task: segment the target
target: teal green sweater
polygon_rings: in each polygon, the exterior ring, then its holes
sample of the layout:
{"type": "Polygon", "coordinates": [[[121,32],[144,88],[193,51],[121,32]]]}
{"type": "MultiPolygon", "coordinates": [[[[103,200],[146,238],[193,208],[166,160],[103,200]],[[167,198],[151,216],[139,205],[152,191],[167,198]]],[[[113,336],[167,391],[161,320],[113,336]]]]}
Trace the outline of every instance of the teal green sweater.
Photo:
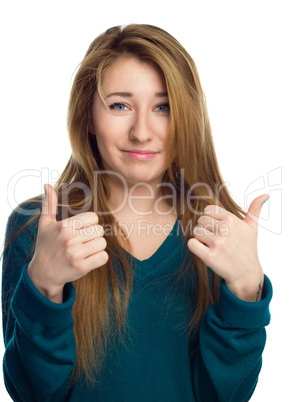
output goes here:
{"type": "MultiPolygon", "coordinates": [[[[5,384],[10,395],[16,401],[74,401],[157,402],[164,401],[181,402],[248,401],[255,389],[262,362],[262,355],[266,338],[265,327],[270,322],[269,303],[273,294],[270,280],[265,276],[263,299],[256,303],[245,302],[233,296],[223,280],[220,287],[220,300],[208,308],[201,324],[198,339],[187,339],[187,325],[194,308],[194,297],[196,293],[197,279],[176,283],[176,279],[187,250],[187,245],[183,238],[179,219],[170,234],[154,255],[143,261],[133,258],[134,280],[127,320],[127,336],[125,343],[109,349],[101,372],[93,389],[76,383],[70,388],[70,381],[76,355],[73,328],[72,309],[75,297],[74,286],[69,282],[64,288],[64,304],[55,304],[44,297],[34,286],[27,273],[27,266],[32,257],[34,240],[37,233],[37,225],[22,232],[5,251],[3,262],[3,288],[2,297],[5,350],[3,365],[5,384]],[[200,345],[195,354],[190,353],[195,349],[198,341],[200,345]]],[[[15,212],[9,218],[7,229],[7,240],[28,218],[15,212]]]]}

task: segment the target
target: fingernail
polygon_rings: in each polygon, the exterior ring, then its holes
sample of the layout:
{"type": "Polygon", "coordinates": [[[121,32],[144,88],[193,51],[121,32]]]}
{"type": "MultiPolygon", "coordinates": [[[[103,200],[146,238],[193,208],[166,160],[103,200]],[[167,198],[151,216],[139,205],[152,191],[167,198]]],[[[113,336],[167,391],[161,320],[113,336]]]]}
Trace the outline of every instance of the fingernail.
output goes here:
{"type": "Polygon", "coordinates": [[[268,197],[263,203],[263,205],[268,201],[270,197],[268,197]]]}

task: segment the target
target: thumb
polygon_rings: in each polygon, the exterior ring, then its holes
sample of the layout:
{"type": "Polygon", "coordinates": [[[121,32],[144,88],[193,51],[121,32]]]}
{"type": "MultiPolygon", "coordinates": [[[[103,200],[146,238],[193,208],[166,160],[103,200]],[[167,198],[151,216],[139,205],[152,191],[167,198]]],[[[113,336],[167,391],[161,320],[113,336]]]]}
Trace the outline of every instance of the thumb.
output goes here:
{"type": "Polygon", "coordinates": [[[57,195],[55,191],[51,185],[47,184],[44,185],[45,191],[45,197],[43,202],[41,218],[40,218],[42,222],[44,220],[51,223],[56,221],[57,201],[57,195]]]}
{"type": "Polygon", "coordinates": [[[269,198],[268,194],[264,194],[260,196],[259,196],[252,201],[250,205],[246,215],[243,221],[247,223],[251,226],[257,229],[258,225],[259,216],[264,203],[269,199],[269,198]]]}

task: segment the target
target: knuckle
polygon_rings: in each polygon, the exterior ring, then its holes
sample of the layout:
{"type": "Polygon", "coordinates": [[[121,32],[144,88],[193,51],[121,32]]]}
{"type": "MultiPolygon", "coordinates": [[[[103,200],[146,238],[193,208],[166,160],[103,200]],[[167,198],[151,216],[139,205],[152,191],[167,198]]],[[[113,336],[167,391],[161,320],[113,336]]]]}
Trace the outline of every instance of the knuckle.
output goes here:
{"type": "Polygon", "coordinates": [[[89,211],[91,212],[86,212],[85,214],[87,218],[90,218],[88,219],[92,221],[90,222],[97,223],[98,223],[99,219],[97,214],[95,212],[89,211]]]}
{"type": "Polygon", "coordinates": [[[90,236],[92,231],[92,230],[91,226],[88,226],[84,227],[76,231],[76,235],[79,237],[81,237],[90,236]]]}
{"type": "Polygon", "coordinates": [[[211,243],[213,247],[213,248],[217,249],[215,248],[219,248],[220,244],[220,237],[218,236],[213,236],[211,242],[211,243]]]}
{"type": "Polygon", "coordinates": [[[103,237],[102,236],[104,247],[105,249],[107,246],[107,240],[103,237]]]}
{"type": "Polygon", "coordinates": [[[74,236],[73,238],[70,234],[66,233],[67,234],[63,235],[62,239],[62,243],[63,249],[67,252],[69,252],[71,248],[74,244],[74,236]]]}
{"type": "Polygon", "coordinates": [[[66,251],[66,258],[68,262],[71,266],[75,267],[76,261],[76,256],[74,252],[69,248],[66,251]]]}
{"type": "Polygon", "coordinates": [[[109,254],[105,251],[103,251],[104,264],[105,263],[107,262],[109,258],[109,254]]]}
{"type": "Polygon", "coordinates": [[[97,225],[95,226],[96,234],[99,238],[100,237],[104,235],[104,230],[102,226],[101,225],[97,225]]]}
{"type": "Polygon", "coordinates": [[[202,233],[202,227],[200,225],[196,225],[193,230],[193,234],[196,236],[200,236],[202,233]]]}
{"type": "Polygon", "coordinates": [[[77,215],[77,217],[72,220],[72,227],[74,231],[75,231],[81,228],[83,224],[83,222],[79,217],[79,215],[77,215]]]}
{"type": "Polygon", "coordinates": [[[225,245],[225,241],[224,237],[219,235],[220,236],[215,236],[213,237],[213,241],[214,247],[218,249],[219,251],[223,249],[225,245]]]}
{"type": "Polygon", "coordinates": [[[65,245],[66,250],[67,249],[71,248],[71,247],[74,243],[74,238],[70,236],[67,236],[64,241],[65,245]]]}
{"type": "Polygon", "coordinates": [[[223,223],[219,225],[219,232],[221,236],[226,236],[227,238],[230,232],[230,228],[228,224],[227,223],[223,223]]]}
{"type": "Polygon", "coordinates": [[[100,249],[105,249],[107,245],[107,242],[105,238],[104,237],[100,237],[102,238],[97,239],[97,242],[100,249]]]}
{"type": "Polygon", "coordinates": [[[100,261],[101,266],[107,263],[107,262],[109,258],[109,256],[107,252],[103,250],[103,251],[99,253],[100,261]]]}
{"type": "Polygon", "coordinates": [[[79,265],[79,271],[84,275],[93,270],[99,268],[104,265],[105,265],[109,258],[108,254],[106,251],[102,250],[94,255],[89,259],[82,261],[79,265]]]}
{"type": "Polygon", "coordinates": [[[201,216],[198,220],[197,222],[200,226],[203,222],[204,224],[204,218],[205,220],[204,216],[201,216]]]}
{"type": "Polygon", "coordinates": [[[225,220],[226,221],[228,225],[232,225],[234,222],[234,216],[229,214],[225,217],[224,221],[225,220]]]}
{"type": "Polygon", "coordinates": [[[204,213],[211,213],[213,209],[213,205],[207,205],[204,209],[204,213]]]}

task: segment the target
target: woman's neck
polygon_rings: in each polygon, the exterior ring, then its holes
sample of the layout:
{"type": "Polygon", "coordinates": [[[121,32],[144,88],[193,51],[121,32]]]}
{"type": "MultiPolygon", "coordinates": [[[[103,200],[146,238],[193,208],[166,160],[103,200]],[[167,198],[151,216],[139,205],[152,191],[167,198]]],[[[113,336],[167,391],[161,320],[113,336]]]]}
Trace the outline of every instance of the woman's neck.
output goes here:
{"type": "Polygon", "coordinates": [[[111,211],[115,216],[123,216],[132,217],[129,219],[143,219],[143,217],[156,217],[157,215],[162,216],[170,214],[174,212],[172,207],[168,205],[159,185],[159,183],[150,184],[144,183],[140,183],[136,185],[118,186],[115,185],[110,187],[110,192],[109,203],[111,211]]]}

